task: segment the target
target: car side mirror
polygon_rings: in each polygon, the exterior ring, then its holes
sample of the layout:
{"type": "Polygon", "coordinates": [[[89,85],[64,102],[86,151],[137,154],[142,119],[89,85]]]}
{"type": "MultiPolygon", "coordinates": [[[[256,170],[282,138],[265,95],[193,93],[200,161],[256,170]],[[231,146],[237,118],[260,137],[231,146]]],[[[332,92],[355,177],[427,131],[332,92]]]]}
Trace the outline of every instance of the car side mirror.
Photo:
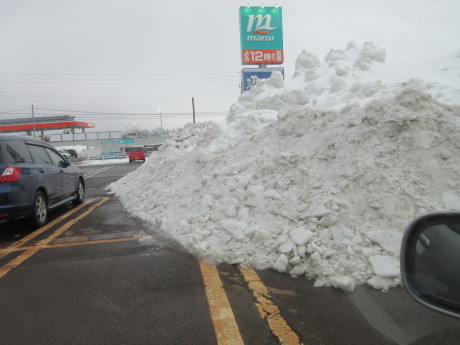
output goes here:
{"type": "Polygon", "coordinates": [[[402,282],[411,297],[421,304],[429,308],[460,319],[460,212],[444,212],[429,214],[415,219],[407,228],[403,238],[401,249],[401,270],[402,282]]]}
{"type": "Polygon", "coordinates": [[[64,159],[62,163],[62,161],[60,162],[59,163],[62,168],[65,168],[71,165],[71,161],[69,159],[65,158],[64,159]]]}

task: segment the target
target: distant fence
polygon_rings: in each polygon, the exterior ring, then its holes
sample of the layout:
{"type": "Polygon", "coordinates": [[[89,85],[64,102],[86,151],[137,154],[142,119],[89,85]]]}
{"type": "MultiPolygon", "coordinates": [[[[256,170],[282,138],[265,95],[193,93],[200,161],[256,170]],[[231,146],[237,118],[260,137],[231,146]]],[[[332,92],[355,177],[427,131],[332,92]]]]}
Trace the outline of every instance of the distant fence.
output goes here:
{"type": "Polygon", "coordinates": [[[49,134],[49,142],[60,142],[77,141],[96,140],[119,139],[123,138],[122,131],[107,131],[105,132],[91,132],[79,133],[57,134],[49,134]]]}

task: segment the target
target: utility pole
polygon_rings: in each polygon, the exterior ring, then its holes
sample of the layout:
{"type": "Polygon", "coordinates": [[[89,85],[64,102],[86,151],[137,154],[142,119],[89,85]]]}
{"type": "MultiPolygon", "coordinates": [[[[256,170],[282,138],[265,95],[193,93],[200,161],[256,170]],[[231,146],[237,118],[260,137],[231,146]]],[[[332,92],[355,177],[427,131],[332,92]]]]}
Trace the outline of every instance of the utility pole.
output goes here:
{"type": "Polygon", "coordinates": [[[194,97],[192,97],[192,101],[193,115],[193,124],[195,124],[195,108],[194,97]]]}
{"type": "Polygon", "coordinates": [[[162,110],[163,109],[159,108],[158,109],[160,116],[160,123],[161,133],[162,143],[163,141],[164,135],[162,121],[162,110]]]}
{"type": "Polygon", "coordinates": [[[32,107],[32,111],[33,127],[33,137],[35,140],[35,124],[34,111],[34,107],[32,104],[31,109],[32,107]]]}
{"type": "Polygon", "coordinates": [[[162,118],[162,109],[160,108],[158,109],[160,116],[160,126],[163,133],[162,118]]]}

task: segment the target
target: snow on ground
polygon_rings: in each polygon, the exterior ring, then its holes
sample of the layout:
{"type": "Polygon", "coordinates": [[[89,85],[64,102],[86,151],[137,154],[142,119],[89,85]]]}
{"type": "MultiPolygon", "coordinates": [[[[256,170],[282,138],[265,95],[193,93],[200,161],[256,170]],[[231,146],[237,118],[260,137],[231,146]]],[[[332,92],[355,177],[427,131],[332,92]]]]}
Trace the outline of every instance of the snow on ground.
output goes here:
{"type": "Polygon", "coordinates": [[[186,126],[153,157],[135,171],[109,186],[128,211],[150,223],[152,232],[159,231],[175,239],[191,253],[215,262],[247,265],[260,269],[270,268],[296,276],[304,275],[315,280],[315,286],[334,286],[350,292],[358,285],[366,283],[375,288],[385,290],[400,284],[399,251],[403,231],[412,218],[430,211],[460,208],[460,105],[460,54],[431,63],[420,71],[430,76],[427,80],[415,78],[414,66],[385,66],[385,50],[367,42],[361,50],[351,42],[346,49],[331,51],[323,61],[304,51],[296,61],[295,76],[284,83],[279,73],[243,94],[230,110],[225,124],[207,123],[186,126]]]}
{"type": "Polygon", "coordinates": [[[86,145],[65,145],[63,146],[59,146],[55,147],[58,148],[60,150],[72,149],[76,150],[78,154],[81,154],[82,152],[86,152],[88,149],[86,145]]]}
{"type": "Polygon", "coordinates": [[[84,166],[103,165],[109,165],[107,164],[113,165],[124,164],[129,163],[129,158],[122,158],[120,159],[111,159],[91,160],[86,160],[79,163],[78,162],[78,166],[84,166]]]}

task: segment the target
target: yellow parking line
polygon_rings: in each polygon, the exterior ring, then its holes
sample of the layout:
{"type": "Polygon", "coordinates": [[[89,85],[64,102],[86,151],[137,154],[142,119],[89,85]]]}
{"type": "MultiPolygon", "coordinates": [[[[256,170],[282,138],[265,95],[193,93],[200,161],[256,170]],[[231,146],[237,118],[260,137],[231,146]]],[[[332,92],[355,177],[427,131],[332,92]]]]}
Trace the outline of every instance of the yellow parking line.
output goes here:
{"type": "MultiPolygon", "coordinates": [[[[55,238],[67,230],[73,225],[86,216],[96,208],[106,202],[110,198],[103,198],[103,199],[91,207],[86,211],[76,218],[72,220],[65,224],[54,232],[54,233],[44,240],[40,241],[36,246],[30,247],[21,254],[16,258],[11,261],[0,268],[0,278],[4,277],[10,271],[18,266],[37,252],[50,242],[55,238]]],[[[20,246],[25,243],[24,238],[23,241],[18,241],[18,246],[6,248],[2,253],[6,254],[12,250],[20,246]]],[[[38,231],[39,233],[33,236],[28,239],[29,240],[35,237],[39,234],[43,233],[47,228],[43,231],[41,227],[38,231]]]]}
{"type": "Polygon", "coordinates": [[[111,243],[124,242],[138,240],[142,237],[130,237],[128,238],[120,238],[108,239],[100,240],[88,241],[80,242],[66,243],[50,244],[43,246],[43,249],[59,248],[77,246],[89,245],[102,244],[111,243]]]}
{"type": "Polygon", "coordinates": [[[277,337],[281,344],[292,345],[300,345],[302,344],[299,337],[290,327],[282,316],[278,307],[272,302],[270,293],[254,270],[239,267],[248,286],[257,302],[256,305],[262,318],[267,320],[273,334],[277,337]]]}
{"type": "Polygon", "coordinates": [[[0,278],[4,277],[10,271],[18,266],[38,251],[41,249],[39,248],[30,248],[16,258],[11,261],[0,268],[0,278]]]}
{"type": "Polygon", "coordinates": [[[71,242],[51,244],[36,246],[23,247],[17,248],[13,248],[9,249],[8,253],[22,251],[27,251],[31,249],[46,249],[59,248],[77,246],[100,244],[120,242],[124,242],[129,241],[138,240],[142,237],[124,237],[122,238],[117,238],[98,240],[92,240],[77,242],[71,242]]]}
{"type": "Polygon", "coordinates": [[[16,248],[20,247],[29,241],[41,234],[55,225],[65,219],[79,210],[93,201],[95,199],[90,199],[84,203],[74,208],[68,212],[42,227],[25,237],[14,243],[10,246],[1,250],[0,251],[0,259],[10,252],[9,248],[16,248]]]}
{"type": "Polygon", "coordinates": [[[48,244],[50,242],[63,233],[83,218],[93,211],[98,207],[109,200],[109,198],[105,197],[102,200],[92,206],[86,211],[77,217],[68,222],[58,229],[51,235],[47,238],[37,243],[37,246],[40,246],[48,244]]]}
{"type": "Polygon", "coordinates": [[[217,339],[218,345],[244,345],[242,338],[235,320],[234,315],[228,300],[216,267],[215,265],[207,264],[200,261],[200,267],[204,281],[205,289],[217,339]]]}

